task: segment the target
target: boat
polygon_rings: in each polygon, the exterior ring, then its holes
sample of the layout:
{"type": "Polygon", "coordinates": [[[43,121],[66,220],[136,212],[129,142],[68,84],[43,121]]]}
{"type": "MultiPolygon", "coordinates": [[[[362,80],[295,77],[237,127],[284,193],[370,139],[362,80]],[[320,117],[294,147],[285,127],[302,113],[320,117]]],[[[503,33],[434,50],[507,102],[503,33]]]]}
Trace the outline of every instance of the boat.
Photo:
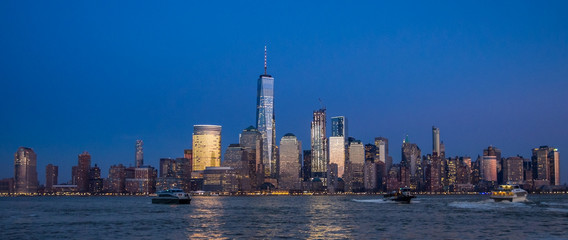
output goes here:
{"type": "Polygon", "coordinates": [[[155,204],[190,204],[191,200],[191,198],[190,194],[183,192],[183,190],[179,189],[166,189],[168,190],[161,191],[157,193],[157,197],[153,198],[152,199],[152,203],[155,204]]]}
{"type": "Polygon", "coordinates": [[[526,198],[528,194],[528,192],[522,189],[519,185],[513,184],[506,184],[504,185],[500,185],[497,189],[492,191],[490,197],[492,199],[496,202],[506,201],[513,202],[519,202],[526,201],[526,198]]]}
{"type": "Polygon", "coordinates": [[[417,196],[411,194],[411,189],[407,187],[403,187],[405,188],[401,188],[397,191],[393,191],[390,193],[384,195],[384,200],[387,201],[392,201],[404,203],[410,203],[411,200],[417,196]]]}

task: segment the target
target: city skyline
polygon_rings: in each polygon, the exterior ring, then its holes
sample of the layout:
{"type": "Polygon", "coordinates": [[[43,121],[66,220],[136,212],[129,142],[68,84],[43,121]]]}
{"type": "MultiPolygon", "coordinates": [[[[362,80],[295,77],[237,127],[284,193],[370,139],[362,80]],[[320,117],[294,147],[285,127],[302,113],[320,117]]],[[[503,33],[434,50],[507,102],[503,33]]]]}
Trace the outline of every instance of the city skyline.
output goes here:
{"type": "MultiPolygon", "coordinates": [[[[94,6],[70,5],[31,6],[24,11],[9,11],[20,6],[16,3],[6,4],[1,19],[10,23],[1,27],[7,37],[1,40],[5,54],[0,57],[1,99],[0,178],[13,177],[13,153],[20,147],[31,147],[37,156],[38,180],[44,183],[45,167],[49,163],[59,166],[59,181],[71,179],[71,166],[77,165],[77,154],[87,151],[106,177],[110,165],[120,164],[133,165],[133,143],[138,139],[144,140],[144,164],[157,166],[161,157],[183,157],[183,150],[190,147],[193,124],[213,124],[223,126],[221,149],[238,142],[238,134],[253,123],[257,75],[262,74],[262,47],[267,44],[271,51],[271,73],[277,81],[274,95],[279,101],[274,110],[278,120],[276,142],[286,133],[294,133],[302,143],[302,149],[310,149],[309,124],[320,97],[327,107],[327,122],[333,116],[346,116],[350,120],[349,133],[364,143],[373,143],[374,137],[383,136],[389,139],[390,153],[396,164],[402,159],[397,150],[406,133],[425,153],[430,149],[432,125],[439,126],[448,157],[467,155],[475,159],[489,144],[498,147],[505,157],[522,156],[529,159],[532,149],[544,145],[553,146],[562,151],[567,145],[567,88],[567,16],[557,9],[565,9],[565,3],[532,4],[520,2],[513,4],[497,3],[488,11],[477,5],[424,6],[432,13],[422,12],[416,4],[400,18],[388,13],[389,8],[410,7],[405,5],[350,6],[345,9],[333,4],[318,13],[298,8],[298,18],[285,13],[290,22],[281,22],[279,17],[268,16],[263,23],[252,24],[253,17],[243,17],[228,26],[220,27],[214,22],[202,27],[189,24],[201,35],[197,35],[156,27],[165,35],[163,39],[141,28],[137,32],[129,27],[173,22],[177,19],[211,18],[195,12],[196,16],[162,6],[158,8],[174,12],[163,20],[146,20],[141,16],[134,16],[133,20],[123,19],[120,14],[94,6]],[[218,26],[230,34],[240,33],[234,41],[224,40],[208,27],[218,26]],[[76,9],[84,15],[76,21],[67,21],[78,17],[57,9],[76,9]],[[326,15],[355,16],[344,23],[326,15]],[[242,34],[233,28],[240,23],[249,23],[242,34]],[[100,23],[92,21],[108,12],[111,16],[100,23]],[[302,26],[302,16],[317,14],[302,26]],[[336,28],[316,20],[318,16],[331,22],[336,28]],[[111,34],[117,34],[118,42],[109,41],[111,34]],[[59,14],[61,18],[50,18],[51,14],[59,14]],[[108,23],[118,23],[104,30],[108,23]],[[279,28],[262,28],[272,24],[279,28]],[[167,48],[171,40],[175,49],[167,48]]],[[[567,164],[561,158],[561,183],[567,182],[567,164]]],[[[285,5],[257,6],[253,11],[292,7],[285,5]]],[[[223,10],[218,16],[223,20],[236,16],[223,10]]],[[[147,8],[134,7],[141,12],[151,12],[147,8]]],[[[184,29],[177,24],[171,28],[184,29]]]]}

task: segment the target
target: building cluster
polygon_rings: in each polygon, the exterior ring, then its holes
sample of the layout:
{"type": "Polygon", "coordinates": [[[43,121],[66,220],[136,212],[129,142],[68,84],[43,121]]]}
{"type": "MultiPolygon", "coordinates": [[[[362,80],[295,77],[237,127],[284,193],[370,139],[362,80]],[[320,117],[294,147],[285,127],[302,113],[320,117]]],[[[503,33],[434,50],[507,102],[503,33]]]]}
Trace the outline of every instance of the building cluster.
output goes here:
{"type": "Polygon", "coordinates": [[[47,165],[45,186],[39,187],[36,168],[36,155],[31,148],[20,147],[15,155],[14,163],[15,169],[14,178],[0,180],[0,193],[18,194],[53,193],[69,192],[92,194],[114,193],[119,194],[149,194],[161,189],[178,188],[187,191],[201,191],[243,193],[262,191],[317,192],[337,193],[342,192],[380,192],[396,190],[401,187],[409,187],[415,191],[432,192],[454,192],[487,191],[502,183],[514,183],[523,185],[525,189],[536,191],[551,189],[560,185],[559,149],[545,146],[532,149],[532,158],[524,158],[520,156],[502,157],[500,149],[490,146],[473,161],[469,156],[447,157],[444,145],[440,138],[440,130],[432,126],[432,152],[424,155],[420,148],[406,136],[401,147],[401,161],[395,164],[389,152],[389,139],[377,136],[374,142],[366,144],[348,135],[348,119],[344,116],[331,117],[331,135],[327,137],[327,119],[325,107],[314,111],[311,123],[310,150],[302,150],[302,142],[292,133],[285,134],[277,145],[274,109],[274,78],[267,74],[266,55],[264,73],[259,76],[257,87],[256,126],[250,126],[241,132],[238,143],[230,144],[224,153],[224,158],[221,162],[221,125],[194,125],[191,149],[184,150],[183,158],[160,158],[159,171],[152,167],[144,165],[142,139],[135,142],[135,166],[126,167],[121,164],[111,166],[107,178],[101,178],[101,170],[97,165],[91,166],[91,155],[87,152],[78,155],[78,165],[72,167],[72,182],[58,185],[58,167],[51,164],[47,165]]]}

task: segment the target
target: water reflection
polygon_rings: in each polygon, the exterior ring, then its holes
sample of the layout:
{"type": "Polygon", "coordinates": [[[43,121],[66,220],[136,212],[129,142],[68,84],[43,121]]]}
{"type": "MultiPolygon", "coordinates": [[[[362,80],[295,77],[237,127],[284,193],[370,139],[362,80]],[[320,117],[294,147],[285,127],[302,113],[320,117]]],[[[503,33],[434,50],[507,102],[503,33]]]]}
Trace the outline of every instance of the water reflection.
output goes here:
{"type": "Polygon", "coordinates": [[[188,221],[186,230],[188,239],[222,239],[224,234],[221,220],[222,221],[224,218],[225,212],[224,203],[221,199],[221,197],[195,197],[192,201],[192,211],[184,216],[188,221]]]}
{"type": "Polygon", "coordinates": [[[341,220],[346,217],[344,209],[338,204],[334,204],[333,201],[329,201],[329,197],[324,197],[321,196],[317,197],[312,197],[307,199],[307,205],[309,210],[307,216],[309,216],[309,230],[307,233],[307,239],[345,239],[349,237],[349,231],[341,220]],[[336,221],[330,221],[330,219],[336,219],[336,221]]]}

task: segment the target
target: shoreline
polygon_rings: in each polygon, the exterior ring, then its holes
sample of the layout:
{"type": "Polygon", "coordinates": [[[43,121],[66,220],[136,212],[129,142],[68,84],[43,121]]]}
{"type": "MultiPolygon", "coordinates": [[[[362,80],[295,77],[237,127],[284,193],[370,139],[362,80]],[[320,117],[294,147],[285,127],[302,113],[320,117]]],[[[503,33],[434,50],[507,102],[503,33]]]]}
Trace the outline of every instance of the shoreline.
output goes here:
{"type": "MultiPolygon", "coordinates": [[[[305,193],[290,193],[276,192],[242,193],[224,193],[213,192],[209,193],[200,193],[198,194],[192,193],[191,196],[196,197],[215,197],[219,196],[224,197],[255,197],[278,196],[382,196],[387,193],[315,193],[311,192],[305,193]]],[[[63,193],[59,194],[0,194],[0,198],[15,197],[154,197],[156,194],[129,194],[125,193],[121,194],[117,193],[91,194],[85,193],[63,193]]],[[[490,195],[490,192],[417,192],[412,193],[418,196],[450,196],[473,195],[490,195]]],[[[568,195],[568,191],[560,191],[556,192],[534,192],[528,194],[532,195],[568,195]]]]}

